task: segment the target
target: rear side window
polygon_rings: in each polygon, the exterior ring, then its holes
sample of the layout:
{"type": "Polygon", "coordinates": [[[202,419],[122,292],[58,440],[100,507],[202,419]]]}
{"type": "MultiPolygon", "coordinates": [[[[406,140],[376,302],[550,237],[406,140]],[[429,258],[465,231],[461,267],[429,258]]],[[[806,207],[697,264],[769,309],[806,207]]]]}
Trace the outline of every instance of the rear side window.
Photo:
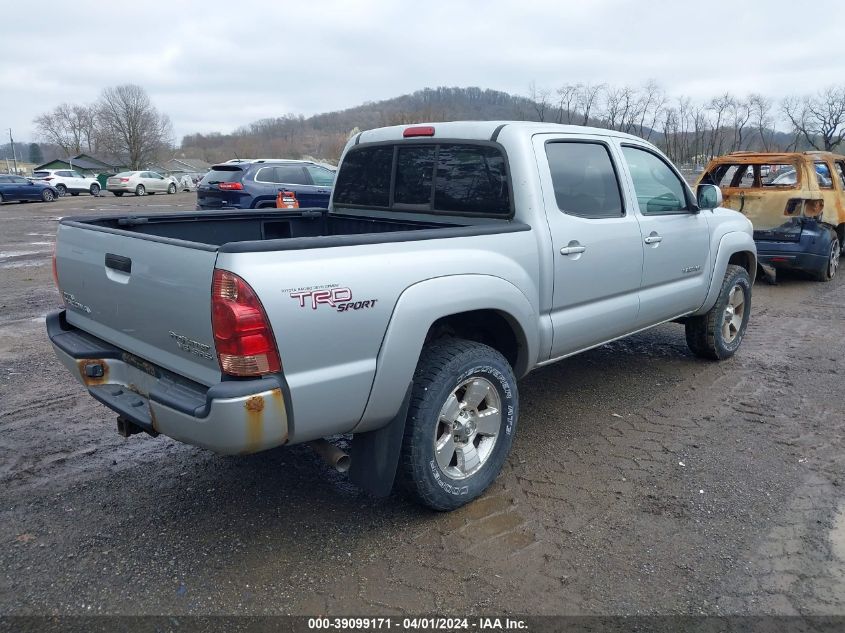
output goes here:
{"type": "Polygon", "coordinates": [[[332,186],[334,183],[334,179],[335,175],[333,171],[316,165],[306,165],[305,167],[311,178],[315,186],[332,186]]]}
{"type": "Polygon", "coordinates": [[[553,142],[546,145],[546,151],[557,204],[560,210],[568,214],[593,219],[622,217],[624,213],[618,180],[609,154],[605,145],[598,143],[570,142],[553,142]]]}
{"type": "MultiPolygon", "coordinates": [[[[202,178],[201,184],[215,184],[227,182],[235,182],[240,180],[244,172],[240,168],[230,169],[224,169],[214,168],[202,178]]],[[[126,174],[117,174],[120,175],[129,175],[128,173],[126,174]]]]}
{"type": "Polygon", "coordinates": [[[337,178],[334,197],[334,204],[403,209],[445,213],[485,215],[509,215],[511,211],[507,167],[505,159],[498,147],[472,144],[448,144],[406,143],[396,145],[354,148],[347,153],[337,178]]]}

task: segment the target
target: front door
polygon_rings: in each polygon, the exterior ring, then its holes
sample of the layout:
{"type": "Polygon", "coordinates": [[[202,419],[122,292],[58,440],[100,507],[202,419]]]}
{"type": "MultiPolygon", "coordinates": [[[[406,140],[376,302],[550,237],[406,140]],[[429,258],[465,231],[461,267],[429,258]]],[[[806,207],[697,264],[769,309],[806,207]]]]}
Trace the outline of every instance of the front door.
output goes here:
{"type": "Polygon", "coordinates": [[[658,154],[646,146],[624,143],[622,149],[626,169],[629,173],[636,205],[638,209],[644,249],[638,327],[646,327],[691,312],[700,307],[706,297],[711,276],[710,257],[710,234],[705,213],[698,212],[691,192],[679,174],[658,154]]]}
{"type": "Polygon", "coordinates": [[[550,359],[565,356],[627,334],[634,329],[639,306],[638,295],[643,258],[643,245],[637,218],[628,208],[618,174],[612,141],[600,136],[584,139],[580,134],[577,142],[566,135],[536,135],[534,145],[540,171],[543,199],[551,233],[554,277],[551,313],[553,336],[550,359]]]}

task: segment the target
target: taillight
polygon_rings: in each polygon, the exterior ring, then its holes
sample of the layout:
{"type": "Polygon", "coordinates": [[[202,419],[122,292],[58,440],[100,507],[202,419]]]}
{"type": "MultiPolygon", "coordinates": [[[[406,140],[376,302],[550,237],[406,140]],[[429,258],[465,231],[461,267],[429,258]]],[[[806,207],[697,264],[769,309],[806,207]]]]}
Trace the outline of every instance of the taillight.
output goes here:
{"type": "Polygon", "coordinates": [[[243,185],[239,182],[222,182],[218,184],[219,190],[243,190],[243,185]]]}
{"type": "Polygon", "coordinates": [[[131,179],[127,178],[120,178],[120,182],[127,182],[131,179]]]}
{"type": "Polygon", "coordinates": [[[272,330],[261,303],[251,287],[239,276],[226,270],[216,269],[213,276],[212,293],[212,323],[215,345],[222,371],[232,376],[256,376],[280,371],[281,365],[272,330]]]}
{"type": "Polygon", "coordinates": [[[61,295],[61,293],[58,280],[57,267],[56,247],[54,243],[52,255],[52,273],[55,284],[61,295]]]}

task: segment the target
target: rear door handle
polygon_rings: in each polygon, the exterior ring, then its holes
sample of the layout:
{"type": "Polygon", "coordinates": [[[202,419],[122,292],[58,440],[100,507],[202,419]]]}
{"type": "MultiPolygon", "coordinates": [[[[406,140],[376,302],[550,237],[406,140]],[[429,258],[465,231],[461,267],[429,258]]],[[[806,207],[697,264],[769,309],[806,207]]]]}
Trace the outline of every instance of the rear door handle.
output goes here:
{"type": "Polygon", "coordinates": [[[579,245],[575,246],[570,246],[564,247],[559,250],[562,255],[570,255],[584,253],[587,247],[584,246],[579,245]]]}
{"type": "Polygon", "coordinates": [[[645,244],[653,244],[662,242],[663,237],[655,233],[653,233],[644,239],[645,244]]]}

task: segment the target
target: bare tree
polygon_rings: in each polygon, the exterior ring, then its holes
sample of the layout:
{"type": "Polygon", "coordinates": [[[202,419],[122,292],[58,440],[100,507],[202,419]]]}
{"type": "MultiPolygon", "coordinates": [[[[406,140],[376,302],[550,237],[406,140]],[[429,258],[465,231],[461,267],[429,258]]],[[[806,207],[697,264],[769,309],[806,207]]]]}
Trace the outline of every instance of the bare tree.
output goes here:
{"type": "Polygon", "coordinates": [[[556,122],[570,124],[575,110],[578,99],[580,86],[572,84],[568,84],[563,86],[556,91],[558,98],[558,104],[556,122]]]}
{"type": "Polygon", "coordinates": [[[581,111],[583,125],[588,125],[590,120],[591,114],[605,88],[604,84],[587,84],[578,84],[577,106],[581,111]]]}
{"type": "Polygon", "coordinates": [[[845,140],[845,86],[827,88],[814,96],[806,96],[800,99],[793,97],[789,97],[783,100],[781,109],[793,126],[797,136],[803,137],[810,146],[818,150],[830,151],[840,144],[845,140]]]}
{"type": "Polygon", "coordinates": [[[532,81],[529,87],[529,98],[531,101],[537,121],[544,122],[549,104],[550,91],[547,89],[537,89],[535,82],[532,81]]]}
{"type": "Polygon", "coordinates": [[[132,169],[140,169],[158,157],[165,150],[172,146],[173,138],[172,126],[168,116],[160,113],[153,105],[144,89],[137,85],[127,84],[105,89],[102,94],[97,108],[99,129],[98,138],[105,148],[117,156],[126,157],[132,169]]]}
{"type": "Polygon", "coordinates": [[[761,149],[765,152],[769,152],[771,147],[774,145],[773,130],[774,121],[771,115],[772,105],[771,99],[760,94],[755,93],[748,96],[748,103],[750,114],[753,120],[754,127],[759,138],[761,149]]]}
{"type": "Polygon", "coordinates": [[[63,103],[50,112],[38,116],[34,121],[35,128],[39,136],[45,141],[57,145],[68,156],[95,150],[96,130],[96,108],[92,106],[63,103]]]}

